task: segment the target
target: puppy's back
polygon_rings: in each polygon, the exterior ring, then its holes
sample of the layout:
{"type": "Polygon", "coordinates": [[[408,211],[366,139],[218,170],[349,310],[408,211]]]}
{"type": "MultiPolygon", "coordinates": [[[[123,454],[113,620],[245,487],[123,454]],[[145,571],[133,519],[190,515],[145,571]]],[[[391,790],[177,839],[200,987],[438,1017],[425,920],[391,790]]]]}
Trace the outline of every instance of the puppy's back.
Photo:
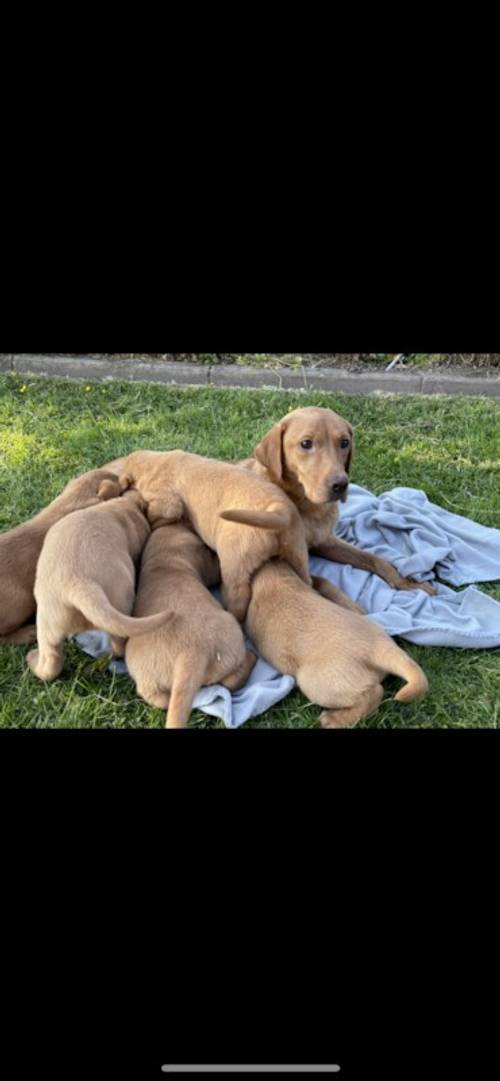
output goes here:
{"type": "Polygon", "coordinates": [[[343,672],[349,672],[352,680],[356,674],[362,679],[363,669],[380,674],[380,678],[389,673],[399,676],[408,682],[395,696],[398,701],[408,702],[425,694],[429,686],[423,670],[394,641],[385,631],[366,617],[336,605],[305,585],[284,561],[271,561],[255,575],[246,624],[248,633],[265,658],[283,671],[297,676],[302,666],[315,667],[318,673],[334,661],[340,681],[343,672]]]}
{"type": "Polygon", "coordinates": [[[55,523],[47,533],[38,563],[36,579],[36,590],[45,585],[60,592],[76,579],[90,578],[96,581],[106,580],[112,570],[110,554],[117,560],[128,555],[133,559],[137,557],[149,533],[149,526],[140,508],[142,502],[136,492],[86,508],[74,511],[55,523]]]}

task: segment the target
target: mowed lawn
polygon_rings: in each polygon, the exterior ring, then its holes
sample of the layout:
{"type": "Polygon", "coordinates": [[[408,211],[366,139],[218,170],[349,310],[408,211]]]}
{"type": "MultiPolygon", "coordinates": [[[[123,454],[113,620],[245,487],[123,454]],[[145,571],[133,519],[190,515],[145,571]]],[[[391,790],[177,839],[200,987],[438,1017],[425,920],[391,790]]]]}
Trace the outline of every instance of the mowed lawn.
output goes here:
{"type": "MultiPolygon", "coordinates": [[[[178,389],[130,383],[85,384],[5,375],[0,377],[0,530],[6,530],[30,517],[50,501],[73,476],[137,448],[182,449],[225,459],[247,456],[268,428],[290,409],[307,404],[325,405],[345,415],[355,426],[356,449],[352,479],[378,493],[400,484],[423,489],[434,503],[490,526],[500,527],[500,409],[493,399],[377,396],[204,389],[178,389]]],[[[162,728],[165,714],[142,703],[128,677],[109,675],[106,661],[95,662],[71,643],[67,643],[64,673],[53,685],[43,685],[25,668],[25,647],[0,648],[0,727],[162,728]]],[[[364,722],[364,727],[498,727],[500,684],[500,649],[477,651],[419,647],[401,643],[424,668],[430,680],[430,694],[423,701],[402,707],[391,700],[399,681],[387,679],[385,700],[376,716],[364,722]]],[[[296,691],[275,708],[245,725],[249,728],[318,728],[319,710],[296,691]]],[[[192,727],[222,727],[222,723],[193,712],[192,727]]],[[[499,583],[479,587],[500,600],[499,583]]]]}

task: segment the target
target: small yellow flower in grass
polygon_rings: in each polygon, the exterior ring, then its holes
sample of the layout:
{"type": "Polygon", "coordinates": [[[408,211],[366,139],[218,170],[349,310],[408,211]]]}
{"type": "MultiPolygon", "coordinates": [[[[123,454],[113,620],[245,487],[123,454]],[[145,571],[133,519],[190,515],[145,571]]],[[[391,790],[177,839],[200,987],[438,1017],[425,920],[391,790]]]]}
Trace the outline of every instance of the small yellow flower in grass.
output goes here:
{"type": "Polygon", "coordinates": [[[88,392],[91,390],[91,386],[87,385],[85,388],[85,391],[88,392]]]}
{"type": "Polygon", "coordinates": [[[288,409],[288,413],[292,412],[294,407],[291,404],[288,409]]]}
{"type": "Polygon", "coordinates": [[[26,384],[23,384],[20,388],[20,393],[25,393],[27,390],[28,389],[26,384]]]}

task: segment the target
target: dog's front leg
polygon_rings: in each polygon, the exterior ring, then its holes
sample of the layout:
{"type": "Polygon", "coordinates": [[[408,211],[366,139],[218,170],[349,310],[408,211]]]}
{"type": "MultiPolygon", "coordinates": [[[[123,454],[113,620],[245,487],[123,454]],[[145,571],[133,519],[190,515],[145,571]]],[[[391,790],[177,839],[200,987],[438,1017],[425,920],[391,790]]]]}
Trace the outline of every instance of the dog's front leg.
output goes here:
{"type": "Polygon", "coordinates": [[[431,595],[436,592],[430,582],[419,582],[413,579],[402,577],[395,567],[385,560],[360,549],[336,537],[332,537],[331,541],[312,549],[313,554],[337,563],[345,564],[377,574],[393,588],[400,590],[409,590],[420,589],[431,595]]]}

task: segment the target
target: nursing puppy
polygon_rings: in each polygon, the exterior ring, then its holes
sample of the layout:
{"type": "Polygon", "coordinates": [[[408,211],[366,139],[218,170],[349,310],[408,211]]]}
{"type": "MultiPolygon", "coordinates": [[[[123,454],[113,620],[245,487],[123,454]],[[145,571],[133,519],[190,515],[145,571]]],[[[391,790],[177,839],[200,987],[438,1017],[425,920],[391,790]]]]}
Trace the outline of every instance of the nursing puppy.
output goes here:
{"type": "Polygon", "coordinates": [[[133,484],[148,504],[148,517],[152,524],[159,521],[171,523],[187,517],[198,536],[219,556],[225,604],[240,623],[244,620],[251,594],[251,581],[256,570],[272,557],[279,556],[288,561],[303,581],[311,585],[304,531],[297,508],[275,485],[235,465],[177,450],[169,452],[139,451],[127,457],[120,480],[124,488],[133,484]]]}
{"type": "Polygon", "coordinates": [[[34,624],[23,626],[35,612],[36,604],[33,591],[37,564],[44,540],[50,528],[57,522],[72,512],[97,505],[100,501],[118,496],[121,491],[115,473],[105,469],[90,471],[71,481],[52,503],[29,521],[10,530],[0,536],[0,592],[2,600],[0,615],[0,644],[19,644],[32,642],[36,636],[34,624]]]}
{"type": "Polygon", "coordinates": [[[142,620],[130,617],[135,597],[135,564],[151,531],[144,513],[144,503],[137,492],[129,492],[91,509],[76,511],[52,527],[48,533],[38,562],[34,591],[37,604],[37,627],[38,649],[28,653],[27,662],[39,678],[48,681],[57,677],[63,668],[63,648],[65,638],[96,626],[111,633],[114,656],[123,656],[125,639],[157,628],[168,617],[166,612],[142,620]]]}
{"type": "Polygon", "coordinates": [[[398,702],[408,702],[425,694],[428,689],[428,682],[421,668],[378,626],[364,617],[337,606],[306,587],[287,564],[281,561],[272,561],[259,570],[254,579],[246,623],[247,632],[262,656],[284,674],[293,675],[306,698],[324,708],[320,720],[323,727],[336,728],[351,726],[376,711],[383,697],[382,681],[387,674],[396,674],[408,682],[394,697],[398,702]]]}
{"type": "Polygon", "coordinates": [[[167,710],[166,728],[184,728],[187,724],[195,695],[202,686],[220,683],[232,691],[244,686],[256,662],[256,655],[246,649],[242,630],[232,615],[224,610],[208,590],[221,580],[217,556],[183,523],[156,528],[147,543],[143,553],[134,613],[138,617],[146,617],[167,607],[173,617],[156,630],[139,638],[129,639],[126,649],[126,662],[139,694],[151,705],[167,710]]]}

